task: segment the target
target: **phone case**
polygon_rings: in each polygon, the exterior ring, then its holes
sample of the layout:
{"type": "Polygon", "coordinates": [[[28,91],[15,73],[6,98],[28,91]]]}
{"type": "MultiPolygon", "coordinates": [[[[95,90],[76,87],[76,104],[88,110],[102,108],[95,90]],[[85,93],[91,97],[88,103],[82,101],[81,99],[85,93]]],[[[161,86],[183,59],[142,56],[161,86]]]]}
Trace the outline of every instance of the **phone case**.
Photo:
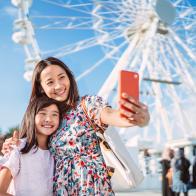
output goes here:
{"type": "Polygon", "coordinates": [[[122,70],[120,71],[119,82],[119,101],[123,92],[127,93],[128,95],[132,97],[138,101],[139,101],[139,75],[138,73],[124,70],[122,70]]]}

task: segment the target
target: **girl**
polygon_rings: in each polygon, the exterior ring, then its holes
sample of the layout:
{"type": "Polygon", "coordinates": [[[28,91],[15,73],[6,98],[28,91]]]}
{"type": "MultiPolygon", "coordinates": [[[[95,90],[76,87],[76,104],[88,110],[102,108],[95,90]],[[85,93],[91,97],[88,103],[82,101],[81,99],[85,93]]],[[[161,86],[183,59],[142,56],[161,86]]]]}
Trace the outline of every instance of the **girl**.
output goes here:
{"type": "MultiPolygon", "coordinates": [[[[81,104],[82,98],[79,96],[76,82],[72,73],[68,67],[63,62],[56,58],[50,57],[41,61],[35,66],[32,82],[32,91],[30,101],[38,97],[47,96],[55,100],[62,102],[65,111],[61,125],[57,132],[52,137],[50,141],[50,152],[54,155],[56,164],[55,166],[54,183],[54,191],[55,195],[62,196],[68,192],[69,195],[114,195],[111,184],[106,165],[102,156],[97,136],[94,130],[90,126],[86,120],[81,104]]],[[[97,127],[102,127],[102,129],[106,129],[108,125],[123,127],[130,127],[136,125],[142,127],[148,124],[149,120],[149,115],[147,107],[143,104],[124,94],[123,93],[123,98],[119,103],[123,106],[121,110],[113,110],[101,97],[95,96],[85,96],[85,102],[86,108],[89,116],[97,127]]],[[[6,143],[4,146],[4,151],[6,151],[6,143]]]]}
{"type": "Polygon", "coordinates": [[[8,188],[12,179],[13,179],[15,194],[17,196],[53,196],[53,181],[52,181],[54,169],[54,161],[48,149],[48,140],[50,135],[56,131],[59,125],[60,117],[60,110],[59,106],[56,101],[47,97],[41,97],[35,99],[31,101],[24,116],[22,124],[20,131],[20,138],[22,138],[22,145],[23,145],[22,149],[16,148],[12,151],[7,162],[3,166],[0,172],[0,196],[9,196],[12,194],[8,194],[8,188]]]}

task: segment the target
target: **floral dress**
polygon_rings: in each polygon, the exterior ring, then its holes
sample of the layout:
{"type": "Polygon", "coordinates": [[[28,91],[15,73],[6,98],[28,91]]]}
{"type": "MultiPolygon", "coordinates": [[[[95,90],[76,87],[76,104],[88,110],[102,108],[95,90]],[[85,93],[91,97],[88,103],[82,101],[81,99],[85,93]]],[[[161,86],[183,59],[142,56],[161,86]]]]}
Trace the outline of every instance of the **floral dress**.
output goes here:
{"type": "MultiPolygon", "coordinates": [[[[112,196],[115,194],[112,190],[111,184],[106,165],[100,150],[98,138],[95,132],[91,127],[87,121],[81,105],[81,100],[80,100],[75,110],[71,110],[64,115],[63,120],[60,127],[56,133],[52,136],[50,144],[50,149],[55,158],[55,165],[56,163],[54,178],[54,196],[60,196],[69,195],[73,196],[77,195],[81,196],[85,195],[108,196],[112,196]]],[[[95,96],[85,96],[85,103],[87,110],[89,116],[96,126],[99,126],[105,129],[108,127],[100,122],[100,114],[102,109],[108,105],[103,101],[101,97],[95,96]]]]}

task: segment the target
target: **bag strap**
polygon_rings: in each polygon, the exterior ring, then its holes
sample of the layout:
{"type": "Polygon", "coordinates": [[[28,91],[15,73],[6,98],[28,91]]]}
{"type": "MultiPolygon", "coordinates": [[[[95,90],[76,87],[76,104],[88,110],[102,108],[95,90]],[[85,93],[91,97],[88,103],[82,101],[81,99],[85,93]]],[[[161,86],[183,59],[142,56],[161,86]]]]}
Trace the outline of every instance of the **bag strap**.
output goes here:
{"type": "MultiPolygon", "coordinates": [[[[126,167],[125,166],[118,156],[110,146],[108,142],[106,140],[103,133],[104,133],[104,130],[100,127],[98,128],[101,128],[97,131],[101,133],[101,137],[99,133],[98,137],[101,144],[102,142],[105,147],[105,150],[107,150],[111,151],[122,166],[126,171],[126,167]]],[[[97,130],[97,128],[96,128],[91,120],[88,115],[85,103],[85,97],[82,97],[82,100],[81,105],[87,120],[91,126],[94,130],[97,130]]]]}
{"type": "Polygon", "coordinates": [[[99,132],[103,135],[104,131],[104,129],[100,127],[99,128],[98,130],[92,121],[89,117],[89,115],[88,115],[86,106],[85,101],[85,97],[82,97],[81,105],[84,113],[86,117],[87,120],[93,129],[99,132]]]}
{"type": "Polygon", "coordinates": [[[103,145],[105,148],[105,150],[112,150],[110,146],[106,140],[104,136],[104,129],[100,127],[99,128],[99,129],[96,127],[90,118],[87,112],[85,101],[85,97],[82,97],[82,100],[81,105],[86,118],[92,128],[95,130],[99,140],[100,144],[104,144],[103,145]]]}

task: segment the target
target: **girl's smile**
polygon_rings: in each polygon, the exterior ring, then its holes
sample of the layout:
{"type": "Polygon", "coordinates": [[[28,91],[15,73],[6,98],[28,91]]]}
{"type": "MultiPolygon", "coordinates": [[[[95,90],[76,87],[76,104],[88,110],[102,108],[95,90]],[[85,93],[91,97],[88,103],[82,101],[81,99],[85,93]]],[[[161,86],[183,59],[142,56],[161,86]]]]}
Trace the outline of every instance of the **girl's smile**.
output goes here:
{"type": "Polygon", "coordinates": [[[48,136],[52,134],[55,130],[56,131],[59,125],[59,115],[60,117],[59,111],[56,105],[54,104],[52,105],[51,105],[42,109],[36,114],[35,119],[36,130],[37,134],[42,135],[48,136]]]}

